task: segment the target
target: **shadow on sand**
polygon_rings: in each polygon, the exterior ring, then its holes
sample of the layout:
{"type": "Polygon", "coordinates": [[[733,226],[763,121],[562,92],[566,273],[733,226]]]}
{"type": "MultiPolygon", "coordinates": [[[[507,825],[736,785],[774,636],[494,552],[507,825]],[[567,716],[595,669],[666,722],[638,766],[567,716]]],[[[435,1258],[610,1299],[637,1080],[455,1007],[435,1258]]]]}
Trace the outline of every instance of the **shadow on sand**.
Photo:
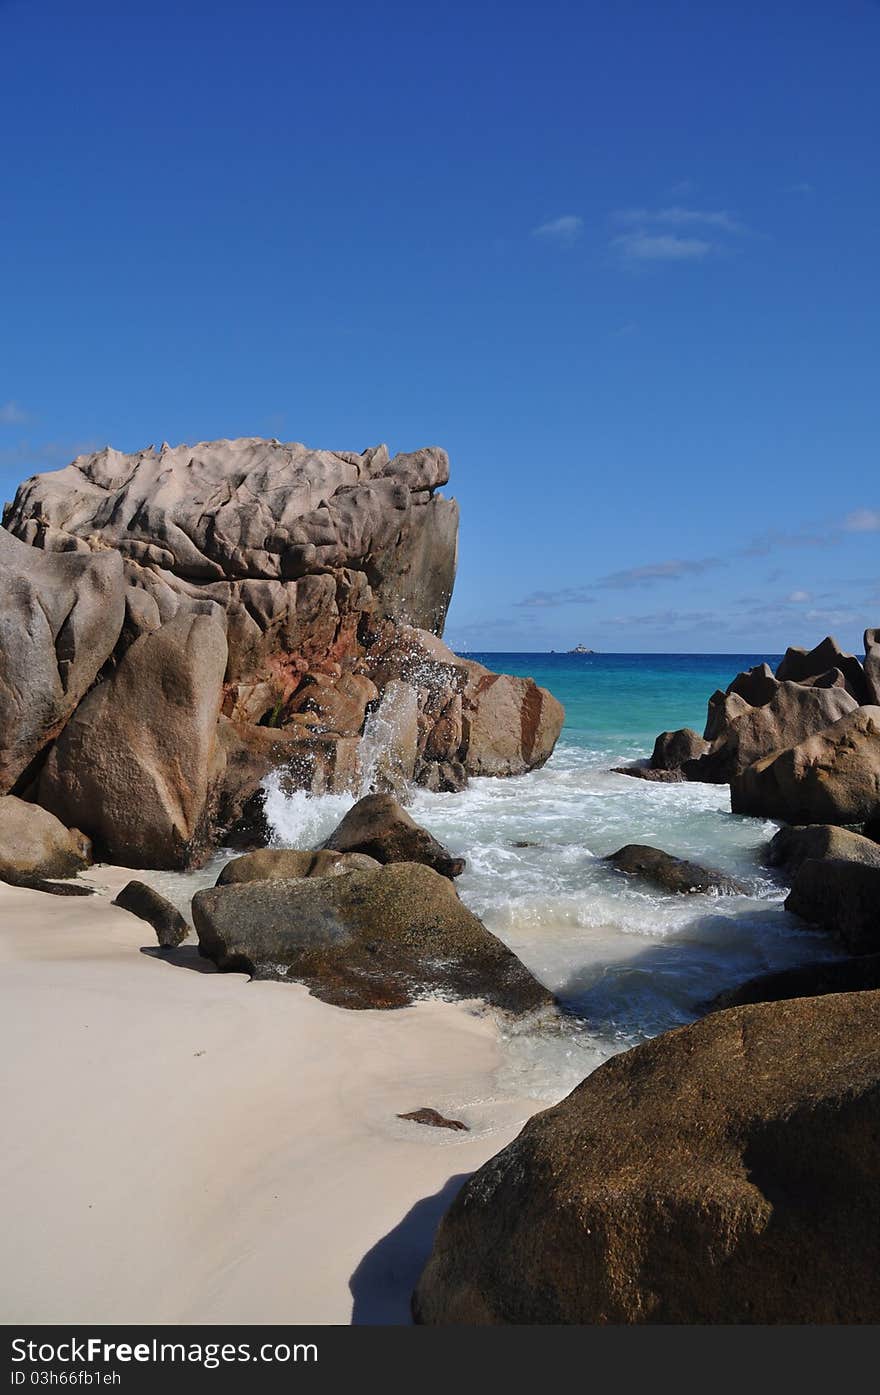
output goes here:
{"type": "Polygon", "coordinates": [[[437,1226],[470,1174],[463,1173],[451,1177],[439,1192],[416,1203],[399,1224],[380,1240],[363,1258],[349,1281],[353,1302],[352,1325],[407,1325],[411,1324],[410,1301],[412,1292],[431,1250],[437,1226]]]}
{"type": "Polygon", "coordinates": [[[219,972],[214,963],[200,955],[197,944],[184,944],[174,948],[155,946],[142,946],[139,951],[145,955],[165,962],[175,966],[189,969],[201,973],[215,973],[219,972]]]}

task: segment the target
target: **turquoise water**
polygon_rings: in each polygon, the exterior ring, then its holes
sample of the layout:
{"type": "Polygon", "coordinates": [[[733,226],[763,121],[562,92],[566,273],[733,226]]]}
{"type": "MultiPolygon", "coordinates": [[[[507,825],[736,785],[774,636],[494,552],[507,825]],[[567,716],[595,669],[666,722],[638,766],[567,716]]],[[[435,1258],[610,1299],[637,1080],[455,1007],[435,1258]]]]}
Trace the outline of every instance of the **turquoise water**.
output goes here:
{"type": "Polygon", "coordinates": [[[538,684],[549,689],[566,707],[566,719],[563,740],[584,749],[609,753],[620,761],[650,754],[655,736],[661,731],[690,726],[703,733],[708,696],[716,689],[724,689],[738,672],[766,661],[775,668],[782,655],[754,654],[702,654],[698,655],[616,654],[577,655],[520,653],[475,653],[468,656],[496,671],[533,677],[538,684]]]}

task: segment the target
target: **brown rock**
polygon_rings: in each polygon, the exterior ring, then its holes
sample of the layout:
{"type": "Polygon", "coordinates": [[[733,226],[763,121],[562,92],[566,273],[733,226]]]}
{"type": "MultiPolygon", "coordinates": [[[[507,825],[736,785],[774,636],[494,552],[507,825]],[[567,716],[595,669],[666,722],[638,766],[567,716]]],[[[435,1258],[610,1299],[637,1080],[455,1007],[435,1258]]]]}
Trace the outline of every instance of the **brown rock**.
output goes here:
{"type": "Polygon", "coordinates": [[[180,616],[133,643],[110,678],[95,688],[80,706],[50,753],[39,782],[39,802],[67,823],[84,828],[106,860],[138,867],[183,867],[204,849],[210,778],[215,765],[215,747],[227,642],[221,629],[205,616],[180,616]]]}
{"type": "Polygon", "coordinates": [[[864,671],[866,684],[868,692],[866,703],[873,705],[880,705],[880,629],[866,629],[864,636],[865,656],[864,671]]]}
{"type": "Polygon", "coordinates": [[[447,1118],[431,1107],[424,1107],[407,1113],[397,1114],[398,1118],[428,1126],[444,1128],[457,1131],[468,1131],[468,1126],[461,1121],[447,1118]]]}
{"type": "Polygon", "coordinates": [[[346,814],[338,826],[324,842],[321,848],[346,853],[362,853],[383,864],[403,862],[422,862],[448,878],[457,877],[465,868],[465,859],[454,856],[426,830],[417,824],[391,795],[375,794],[362,798],[346,814]]]}
{"type": "Polygon", "coordinates": [[[785,908],[810,923],[819,925],[836,936],[850,953],[858,955],[880,952],[880,866],[849,861],[828,859],[808,859],[801,864],[795,874],[790,893],[785,902],[785,908]]]}
{"type": "Polygon", "coordinates": [[[91,843],[76,827],[69,829],[49,812],[37,805],[10,795],[0,797],[0,880],[14,885],[31,886],[44,879],[72,877],[91,864],[91,843]]]}
{"type": "Polygon", "coordinates": [[[262,848],[245,854],[228,862],[221,871],[216,882],[217,887],[260,880],[290,880],[313,877],[336,876],[355,870],[374,870],[381,865],[377,860],[360,853],[341,853],[329,851],[306,851],[287,849],[262,848]]]}
{"type": "Polygon", "coordinates": [[[651,769],[665,771],[679,771],[687,761],[697,759],[708,750],[710,744],[693,729],[685,728],[680,730],[663,732],[656,739],[650,763],[651,769]]]}
{"type": "Polygon", "coordinates": [[[779,680],[803,683],[837,668],[843,674],[848,689],[859,705],[871,702],[869,687],[859,660],[842,650],[833,637],[828,636],[810,651],[797,647],[790,647],[777,668],[776,676],[779,680]]]}
{"type": "Polygon", "coordinates": [[[224,970],[251,972],[255,977],[293,979],[306,984],[317,998],[349,1008],[389,1008],[403,1006],[426,993],[483,1000],[509,1012],[522,1013],[549,1007],[553,999],[520,962],[460,901],[450,881],[422,864],[398,863],[370,871],[352,871],[345,875],[282,881],[256,881],[198,891],[191,904],[201,952],[224,970]]]}
{"type": "Polygon", "coordinates": [[[798,998],[822,996],[831,993],[880,990],[880,952],[812,963],[756,977],[718,995],[706,1010],[711,1012],[748,1004],[783,1001],[798,998]]]}
{"type": "Polygon", "coordinates": [[[807,1324],[876,1323],[880,1318],[876,1258],[880,1245],[880,1214],[872,1185],[880,1167],[880,993],[856,993],[732,1009],[659,1037],[604,1063],[559,1105],[532,1118],[516,1140],[469,1179],[442,1223],[413,1301],[416,1320],[430,1324],[807,1324]]]}
{"type": "Polygon", "coordinates": [[[522,774],[545,764],[553,751],[564,721],[564,707],[546,690],[537,686],[532,679],[493,674],[474,663],[469,663],[470,680],[463,696],[463,760],[469,775],[509,776],[522,774]]]}
{"type": "Polygon", "coordinates": [[[118,894],[112,903],[149,923],[155,930],[159,945],[164,948],[177,947],[186,937],[190,928],[187,922],[174,905],[150,886],[138,880],[131,880],[118,894]]]}
{"type": "Polygon", "coordinates": [[[734,813],[781,819],[793,824],[821,823],[856,824],[867,821],[880,810],[880,707],[865,706],[854,710],[826,729],[790,748],[776,752],[752,765],[731,781],[731,805],[734,813]]]}
{"type": "Polygon", "coordinates": [[[728,875],[673,856],[652,846],[631,844],[625,846],[605,859],[623,873],[637,876],[666,890],[678,894],[705,893],[715,891],[720,893],[746,895],[749,891],[743,884],[728,875]]]}
{"type": "Polygon", "coordinates": [[[57,736],[111,654],[122,629],[125,606],[121,559],[115,553],[46,553],[27,546],[0,527],[0,796],[23,786],[31,765],[52,739],[57,736]]]}
{"type": "Polygon", "coordinates": [[[816,824],[800,827],[782,827],[765,849],[765,861],[768,866],[782,868],[790,873],[796,871],[807,859],[832,859],[866,863],[880,867],[880,846],[872,840],[850,830],[831,825],[816,824]]]}

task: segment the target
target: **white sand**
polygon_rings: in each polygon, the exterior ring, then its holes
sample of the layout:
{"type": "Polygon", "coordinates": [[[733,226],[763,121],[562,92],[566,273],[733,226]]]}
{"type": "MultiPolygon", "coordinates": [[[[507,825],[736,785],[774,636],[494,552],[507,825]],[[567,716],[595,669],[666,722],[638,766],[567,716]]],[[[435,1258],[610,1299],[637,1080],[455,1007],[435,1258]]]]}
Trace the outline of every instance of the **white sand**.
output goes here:
{"type": "Polygon", "coordinates": [[[0,1185],[4,1258],[0,1280],[0,1322],[82,1323],[408,1322],[408,1297],[436,1224],[463,1177],[509,1142],[538,1102],[497,1099],[492,1078],[500,1054],[493,1019],[465,1006],[433,1002],[394,1012],[352,1012],[321,1004],[298,985],[249,982],[246,976],[214,973],[190,946],[180,953],[192,968],[159,957],[152,928],[109,903],[133,872],[101,867],[89,874],[101,896],[63,899],[0,884],[4,1149],[0,1185]],[[429,1105],[472,1126],[472,1133],[456,1133],[399,1121],[398,1113],[429,1105]]]}

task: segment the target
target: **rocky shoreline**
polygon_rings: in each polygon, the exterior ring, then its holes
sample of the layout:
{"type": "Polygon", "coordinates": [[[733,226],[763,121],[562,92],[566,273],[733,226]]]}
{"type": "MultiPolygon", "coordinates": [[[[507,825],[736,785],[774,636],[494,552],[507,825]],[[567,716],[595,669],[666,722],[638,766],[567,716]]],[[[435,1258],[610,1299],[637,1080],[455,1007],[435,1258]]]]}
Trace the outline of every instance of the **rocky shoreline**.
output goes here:
{"type": "MultiPolygon", "coordinates": [[[[555,997],[462,901],[455,886],[465,863],[402,807],[413,784],[455,795],[472,776],[513,777],[541,767],[550,757],[564,721],[560,703],[530,679],[496,674],[451,652],[440,638],[456,570],[457,506],[441,494],[449,462],[437,447],[391,458],[383,446],[356,455],[246,438],[125,455],[106,449],[21,485],[0,530],[0,878],[19,893],[92,894],[91,862],[146,869],[202,866],[219,843],[245,850],[190,900],[203,967],[307,989],[324,1012],[383,1019],[438,998],[491,1008],[501,1023],[558,1019],[555,997]],[[261,789],[270,772],[286,791],[362,795],[315,847],[268,848],[261,789]]],[[[873,1259],[880,1236],[871,1190],[876,1182],[880,917],[880,639],[868,630],[864,665],[829,638],[812,650],[790,649],[775,673],[761,664],[711,696],[704,735],[688,729],[658,735],[651,760],[621,773],[664,784],[730,784],[732,812],[785,822],[763,854],[790,886],[786,910],[837,938],[840,957],[752,980],[703,1006],[704,1018],[611,1059],[477,1171],[452,1204],[414,1294],[419,1323],[864,1322],[880,1318],[873,1259]]],[[[610,875],[659,887],[664,896],[743,896],[746,887],[725,873],[639,842],[604,857],[610,875]]],[[[170,971],[190,933],[190,920],[146,882],[118,885],[113,913],[147,921],[170,971]]],[[[418,1100],[393,1113],[406,1127],[467,1133],[435,1107],[445,1100],[418,1100]]]]}

